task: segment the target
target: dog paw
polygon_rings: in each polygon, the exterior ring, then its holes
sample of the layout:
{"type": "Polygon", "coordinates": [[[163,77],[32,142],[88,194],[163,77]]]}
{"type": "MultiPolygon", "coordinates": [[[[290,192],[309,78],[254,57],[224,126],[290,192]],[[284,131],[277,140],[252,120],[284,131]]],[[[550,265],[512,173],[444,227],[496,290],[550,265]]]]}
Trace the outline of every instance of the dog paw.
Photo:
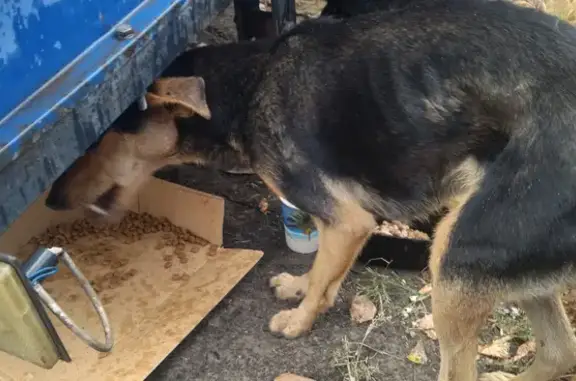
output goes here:
{"type": "Polygon", "coordinates": [[[513,380],[516,376],[512,374],[503,372],[492,372],[490,373],[485,373],[481,375],[480,374],[479,381],[508,381],[513,380]]]}
{"type": "Polygon", "coordinates": [[[308,288],[308,279],[307,275],[301,276],[294,276],[288,273],[282,273],[275,276],[270,279],[270,285],[274,290],[276,298],[283,300],[293,300],[298,301],[304,298],[305,295],[308,288]]]}
{"type": "Polygon", "coordinates": [[[271,332],[282,336],[289,339],[296,338],[307,332],[311,329],[315,316],[312,316],[300,308],[296,308],[294,309],[281,311],[272,317],[270,321],[269,326],[271,332]]]}

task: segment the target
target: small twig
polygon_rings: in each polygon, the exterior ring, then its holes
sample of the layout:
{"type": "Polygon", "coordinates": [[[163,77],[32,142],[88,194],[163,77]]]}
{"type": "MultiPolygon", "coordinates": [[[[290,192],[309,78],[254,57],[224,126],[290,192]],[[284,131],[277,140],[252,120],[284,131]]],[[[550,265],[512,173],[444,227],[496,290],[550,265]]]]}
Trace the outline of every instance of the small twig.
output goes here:
{"type": "Polygon", "coordinates": [[[377,349],[363,342],[350,342],[350,344],[361,346],[374,352],[378,354],[390,357],[399,360],[403,360],[403,358],[385,351],[377,349]]]}

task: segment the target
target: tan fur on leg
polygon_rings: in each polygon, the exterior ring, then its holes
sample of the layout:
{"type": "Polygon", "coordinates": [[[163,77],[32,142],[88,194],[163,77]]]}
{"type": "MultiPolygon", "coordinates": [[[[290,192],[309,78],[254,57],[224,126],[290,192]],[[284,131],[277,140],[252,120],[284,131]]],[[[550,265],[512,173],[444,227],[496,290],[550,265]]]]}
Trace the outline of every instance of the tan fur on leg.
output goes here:
{"type": "Polygon", "coordinates": [[[476,363],[477,349],[477,337],[480,329],[487,319],[493,308],[496,299],[487,295],[481,296],[470,292],[458,284],[442,282],[435,282],[432,293],[434,326],[439,339],[441,356],[441,367],[438,381],[477,381],[476,363]]]}
{"type": "Polygon", "coordinates": [[[301,300],[305,297],[309,284],[309,274],[307,273],[300,276],[295,276],[285,272],[275,276],[270,279],[270,285],[273,289],[276,297],[281,300],[301,300]]]}
{"type": "MultiPolygon", "coordinates": [[[[338,221],[329,225],[317,221],[320,243],[313,267],[309,274],[310,282],[306,296],[298,308],[279,312],[270,320],[270,330],[289,338],[295,338],[308,331],[312,326],[318,314],[326,309],[328,303],[326,296],[329,288],[334,284],[340,285],[375,226],[373,216],[356,205],[348,205],[339,209],[338,221]]],[[[337,290],[332,290],[331,297],[335,297],[337,290]]]]}
{"type": "Polygon", "coordinates": [[[433,289],[432,296],[434,325],[439,339],[441,356],[441,367],[438,381],[477,381],[476,363],[477,349],[477,337],[479,330],[491,312],[496,300],[496,296],[474,294],[459,282],[448,282],[442,279],[441,269],[442,259],[448,249],[452,230],[459,216],[461,207],[456,207],[438,224],[431,250],[430,266],[433,280],[433,289]]]}

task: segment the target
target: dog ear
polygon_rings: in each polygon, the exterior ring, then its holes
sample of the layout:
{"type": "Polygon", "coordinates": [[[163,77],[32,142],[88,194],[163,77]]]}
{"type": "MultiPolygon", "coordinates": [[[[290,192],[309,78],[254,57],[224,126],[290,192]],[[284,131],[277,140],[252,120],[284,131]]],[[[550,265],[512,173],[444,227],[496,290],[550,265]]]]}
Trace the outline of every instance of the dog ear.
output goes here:
{"type": "Polygon", "coordinates": [[[147,92],[145,98],[147,103],[150,108],[155,108],[155,106],[168,106],[169,113],[172,117],[176,116],[186,118],[198,114],[198,112],[194,111],[190,106],[172,97],[166,96],[162,96],[155,94],[157,93],[147,92]]]}
{"type": "Polygon", "coordinates": [[[172,77],[158,79],[153,86],[153,92],[162,97],[166,97],[171,98],[175,101],[189,108],[206,119],[211,119],[211,112],[207,104],[205,86],[205,81],[200,77],[172,77]]]}

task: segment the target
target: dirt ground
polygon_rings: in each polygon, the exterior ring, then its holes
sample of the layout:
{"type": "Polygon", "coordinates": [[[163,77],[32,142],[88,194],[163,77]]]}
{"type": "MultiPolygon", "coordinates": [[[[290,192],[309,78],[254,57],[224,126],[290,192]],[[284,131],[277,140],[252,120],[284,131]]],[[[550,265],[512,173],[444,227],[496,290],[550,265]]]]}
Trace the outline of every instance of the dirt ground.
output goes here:
{"type": "MultiPolygon", "coordinates": [[[[149,377],[148,381],[186,380],[195,381],[271,381],[282,372],[291,372],[320,381],[435,381],[439,366],[437,342],[413,327],[413,322],[429,314],[429,301],[417,292],[426,284],[422,274],[396,274],[386,270],[372,271],[356,267],[349,276],[335,308],[319,318],[310,334],[295,340],[278,339],[267,331],[268,320],[281,309],[287,308],[290,304],[275,299],[268,285],[270,277],[285,271],[295,274],[306,272],[314,256],[293,253],[286,247],[281,222],[279,201],[272,196],[260,180],[253,176],[231,175],[189,166],[164,171],[159,176],[167,180],[219,195],[226,199],[225,246],[264,250],[265,255],[261,261],[225,299],[179,346],[149,377]],[[354,324],[350,318],[349,310],[352,297],[359,292],[369,296],[380,310],[372,323],[354,324]],[[423,343],[426,357],[420,365],[418,356],[408,356],[419,342],[423,343]],[[269,200],[269,211],[265,214],[259,210],[261,199],[269,200]]],[[[534,354],[529,349],[523,358],[512,358],[530,346],[530,331],[522,313],[512,306],[498,308],[480,337],[482,343],[490,344],[480,362],[481,370],[505,370],[517,372],[526,366],[534,354]],[[503,337],[508,338],[504,345],[493,341],[503,337]]],[[[235,40],[231,7],[204,32],[202,40],[214,44],[235,40]]],[[[310,15],[317,13],[316,0],[302,0],[300,12],[310,15]]],[[[576,293],[571,293],[571,311],[576,311],[576,293]]],[[[562,15],[572,19],[573,11],[565,12],[562,6],[562,15]]]]}
{"type": "MultiPolygon", "coordinates": [[[[217,194],[226,199],[225,246],[249,248],[263,250],[265,254],[262,260],[218,307],[180,345],[149,378],[148,381],[173,380],[217,381],[271,381],[279,374],[288,371],[313,378],[318,381],[331,381],[344,380],[342,373],[345,369],[335,366],[334,361],[343,363],[344,337],[351,343],[362,341],[369,324],[353,325],[348,311],[353,290],[353,281],[359,278],[359,273],[353,273],[336,307],[320,319],[308,336],[295,340],[280,339],[267,332],[267,324],[270,317],[290,304],[275,299],[268,285],[269,278],[280,272],[286,271],[298,274],[307,271],[314,256],[293,253],[285,245],[280,216],[280,204],[257,178],[250,176],[230,175],[189,167],[165,171],[161,177],[198,189],[217,194]],[[270,211],[265,215],[257,208],[262,197],[269,199],[270,211]]],[[[431,362],[423,367],[411,363],[405,358],[417,341],[408,334],[406,325],[400,321],[390,321],[375,329],[364,343],[378,352],[367,349],[371,367],[379,368],[379,372],[371,372],[375,378],[364,378],[357,380],[422,381],[433,380],[438,367],[438,355],[431,344],[428,355],[431,362]]],[[[396,315],[398,311],[386,311],[391,315],[396,315]]],[[[422,282],[414,281],[414,289],[422,282]]],[[[364,362],[364,354],[359,361],[364,362]]],[[[353,366],[362,368],[362,364],[353,366]]]]}

